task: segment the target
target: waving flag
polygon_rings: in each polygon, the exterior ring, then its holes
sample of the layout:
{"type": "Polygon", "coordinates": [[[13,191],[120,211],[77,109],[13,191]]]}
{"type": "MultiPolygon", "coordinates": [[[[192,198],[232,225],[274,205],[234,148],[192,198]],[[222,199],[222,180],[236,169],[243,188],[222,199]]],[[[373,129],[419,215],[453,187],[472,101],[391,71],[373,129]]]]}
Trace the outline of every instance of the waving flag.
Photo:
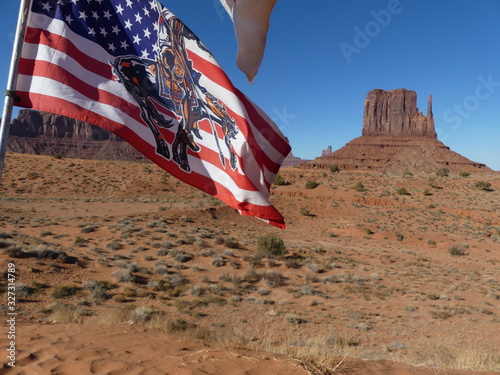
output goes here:
{"type": "Polygon", "coordinates": [[[156,1],[136,0],[39,0],[32,3],[19,69],[17,95],[22,99],[17,105],[67,116],[94,124],[115,133],[174,176],[222,200],[245,215],[255,216],[279,227],[284,227],[283,217],[269,202],[269,189],[282,162],[290,150],[289,144],[272,121],[244,95],[236,89],[200,40],[178,18],[156,1]]]}
{"type": "Polygon", "coordinates": [[[233,19],[235,31],[238,43],[237,65],[246,75],[249,81],[253,82],[259,68],[263,59],[269,25],[269,19],[274,6],[277,0],[220,0],[223,6],[233,19]]]}

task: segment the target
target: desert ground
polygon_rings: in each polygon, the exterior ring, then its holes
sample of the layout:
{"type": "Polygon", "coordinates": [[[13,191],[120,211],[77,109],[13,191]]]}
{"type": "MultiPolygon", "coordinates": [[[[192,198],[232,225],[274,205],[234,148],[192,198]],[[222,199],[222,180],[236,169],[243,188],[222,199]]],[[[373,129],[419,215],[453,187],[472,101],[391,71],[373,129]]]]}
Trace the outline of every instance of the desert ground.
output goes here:
{"type": "Polygon", "coordinates": [[[391,174],[287,168],[280,170],[280,184],[273,185],[271,201],[287,219],[287,229],[280,230],[258,220],[242,216],[218,200],[192,188],[150,163],[86,160],[8,153],[0,189],[0,261],[1,273],[0,374],[128,374],[288,374],[432,374],[466,375],[500,373],[500,173],[464,175],[454,171],[445,176],[407,171],[391,174]],[[15,368],[9,366],[9,333],[15,334],[15,368]],[[14,274],[15,305],[7,303],[14,274]],[[13,310],[16,314],[14,330],[7,320],[13,310]]]}

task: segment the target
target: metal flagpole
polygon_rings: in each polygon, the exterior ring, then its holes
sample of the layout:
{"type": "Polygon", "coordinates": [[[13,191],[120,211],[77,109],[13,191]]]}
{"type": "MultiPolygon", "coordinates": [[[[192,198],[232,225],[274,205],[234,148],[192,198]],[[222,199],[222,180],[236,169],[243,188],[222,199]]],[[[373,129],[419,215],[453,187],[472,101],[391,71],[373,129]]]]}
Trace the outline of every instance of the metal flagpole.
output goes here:
{"type": "Polygon", "coordinates": [[[26,29],[27,18],[31,3],[31,0],[21,0],[20,8],[11,61],[7,86],[5,93],[5,99],[0,128],[0,183],[2,175],[7,144],[7,139],[9,131],[12,114],[12,109],[16,95],[15,91],[17,82],[18,68],[23,42],[26,29]]]}

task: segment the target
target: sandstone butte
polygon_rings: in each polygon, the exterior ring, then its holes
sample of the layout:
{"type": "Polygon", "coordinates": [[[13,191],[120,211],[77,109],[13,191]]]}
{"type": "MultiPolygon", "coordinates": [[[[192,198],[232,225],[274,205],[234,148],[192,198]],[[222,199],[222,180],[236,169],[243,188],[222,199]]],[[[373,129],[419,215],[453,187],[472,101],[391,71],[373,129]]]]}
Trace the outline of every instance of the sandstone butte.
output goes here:
{"type": "Polygon", "coordinates": [[[432,109],[432,96],[429,96],[427,115],[423,115],[417,108],[417,96],[415,91],[404,89],[398,89],[387,91],[380,89],[376,89],[369,92],[364,103],[364,112],[362,136],[354,139],[338,150],[301,165],[308,168],[328,169],[331,165],[336,165],[343,170],[353,170],[387,172],[434,172],[440,168],[444,167],[457,172],[465,171],[470,172],[493,172],[486,165],[471,161],[455,152],[438,140],[434,125],[434,119],[432,109]]]}

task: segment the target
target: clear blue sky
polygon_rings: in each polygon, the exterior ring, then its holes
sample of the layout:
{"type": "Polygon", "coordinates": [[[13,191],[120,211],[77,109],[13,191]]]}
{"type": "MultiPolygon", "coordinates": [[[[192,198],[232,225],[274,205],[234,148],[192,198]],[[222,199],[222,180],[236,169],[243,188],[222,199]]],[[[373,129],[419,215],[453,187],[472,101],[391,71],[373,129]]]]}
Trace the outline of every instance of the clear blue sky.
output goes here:
{"type": "MultiPolygon", "coordinates": [[[[274,119],[291,142],[294,155],[303,158],[315,158],[330,144],[335,150],[361,134],[364,101],[367,93],[374,88],[387,89],[404,88],[417,91],[419,110],[427,112],[427,95],[433,95],[435,121],[439,139],[453,150],[474,161],[484,163],[496,170],[500,170],[500,2],[496,0],[327,0],[319,1],[279,0],[273,13],[267,48],[262,67],[252,86],[235,66],[236,43],[230,19],[223,12],[218,0],[160,0],[193,30],[208,47],[235,84],[274,119]]],[[[0,18],[0,31],[2,52],[0,85],[5,88],[19,1],[10,0],[3,3],[0,18]]]]}

